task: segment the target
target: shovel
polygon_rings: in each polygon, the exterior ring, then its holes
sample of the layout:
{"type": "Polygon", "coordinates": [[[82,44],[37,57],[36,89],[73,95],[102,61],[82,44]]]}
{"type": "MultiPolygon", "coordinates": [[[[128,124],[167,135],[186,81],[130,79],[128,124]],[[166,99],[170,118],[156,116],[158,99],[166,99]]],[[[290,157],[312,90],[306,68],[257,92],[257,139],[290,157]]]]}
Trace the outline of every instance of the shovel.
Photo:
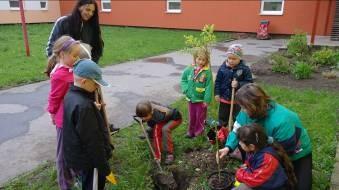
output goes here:
{"type": "MultiPolygon", "coordinates": [[[[100,86],[99,85],[97,89],[95,92],[95,104],[98,109],[102,111],[105,122],[108,132],[108,134],[110,134],[110,130],[109,125],[107,114],[105,107],[105,103],[104,103],[102,91],[100,86]]],[[[97,168],[94,168],[93,185],[93,190],[96,190],[98,187],[98,172],[97,168]]],[[[112,147],[114,147],[113,145],[112,138],[108,135],[109,142],[112,147]]],[[[112,171],[111,171],[114,178],[116,178],[115,177],[112,171]]]]}

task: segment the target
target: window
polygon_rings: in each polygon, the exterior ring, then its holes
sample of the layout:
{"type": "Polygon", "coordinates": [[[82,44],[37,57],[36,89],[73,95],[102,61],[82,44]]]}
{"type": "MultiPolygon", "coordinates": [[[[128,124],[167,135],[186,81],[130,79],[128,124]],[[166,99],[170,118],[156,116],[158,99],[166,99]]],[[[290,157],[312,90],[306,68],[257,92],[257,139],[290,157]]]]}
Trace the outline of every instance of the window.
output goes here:
{"type": "Polygon", "coordinates": [[[261,10],[260,14],[263,15],[283,15],[284,4],[284,0],[261,0],[261,10]]]}
{"type": "Polygon", "coordinates": [[[9,0],[9,6],[11,10],[19,10],[19,0],[9,0]]]}
{"type": "Polygon", "coordinates": [[[167,0],[167,12],[172,13],[181,13],[181,0],[167,0]]]}
{"type": "Polygon", "coordinates": [[[47,0],[45,1],[40,1],[40,9],[45,10],[47,10],[47,0]]]}
{"type": "Polygon", "coordinates": [[[101,0],[101,8],[102,12],[110,12],[111,10],[111,0],[101,0]]]}

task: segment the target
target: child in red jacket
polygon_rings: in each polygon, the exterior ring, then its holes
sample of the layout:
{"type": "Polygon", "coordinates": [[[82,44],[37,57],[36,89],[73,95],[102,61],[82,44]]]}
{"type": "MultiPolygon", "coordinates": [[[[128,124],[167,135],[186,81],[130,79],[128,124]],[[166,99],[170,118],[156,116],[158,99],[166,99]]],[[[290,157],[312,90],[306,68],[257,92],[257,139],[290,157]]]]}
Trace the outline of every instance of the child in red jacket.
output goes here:
{"type": "Polygon", "coordinates": [[[288,189],[295,189],[296,179],[294,173],[292,164],[288,156],[282,147],[278,144],[270,141],[264,130],[264,128],[257,124],[253,124],[241,127],[237,130],[237,134],[241,148],[246,152],[246,158],[244,164],[236,172],[236,180],[240,182],[240,186],[234,189],[239,190],[247,190],[256,189],[269,190],[273,189],[277,190],[288,189]]]}

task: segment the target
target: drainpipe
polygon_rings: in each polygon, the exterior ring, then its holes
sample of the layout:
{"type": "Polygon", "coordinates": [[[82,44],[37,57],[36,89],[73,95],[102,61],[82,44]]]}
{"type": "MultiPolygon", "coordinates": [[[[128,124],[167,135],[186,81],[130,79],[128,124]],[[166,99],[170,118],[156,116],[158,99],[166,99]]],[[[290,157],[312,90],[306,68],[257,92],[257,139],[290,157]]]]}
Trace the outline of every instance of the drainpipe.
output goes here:
{"type": "Polygon", "coordinates": [[[317,1],[315,10],[315,14],[314,18],[312,31],[311,36],[311,45],[314,45],[314,40],[316,31],[318,16],[319,11],[319,7],[320,1],[319,0],[315,0],[317,1]]]}
{"type": "Polygon", "coordinates": [[[327,35],[328,30],[328,26],[330,17],[331,9],[332,0],[329,0],[328,3],[327,14],[326,18],[325,27],[324,35],[327,35]]]}
{"type": "Polygon", "coordinates": [[[22,28],[24,39],[25,46],[26,50],[26,56],[30,57],[30,52],[28,40],[27,30],[26,25],[24,11],[23,4],[23,0],[19,0],[20,13],[21,15],[22,28]]]}

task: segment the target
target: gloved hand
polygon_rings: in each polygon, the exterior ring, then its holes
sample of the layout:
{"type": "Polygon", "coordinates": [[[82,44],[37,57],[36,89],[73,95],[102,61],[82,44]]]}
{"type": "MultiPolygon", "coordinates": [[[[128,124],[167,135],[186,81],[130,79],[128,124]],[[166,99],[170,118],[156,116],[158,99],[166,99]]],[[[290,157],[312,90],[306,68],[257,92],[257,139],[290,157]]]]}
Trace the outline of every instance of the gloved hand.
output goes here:
{"type": "Polygon", "coordinates": [[[112,171],[107,177],[106,175],[106,178],[111,184],[116,185],[117,183],[116,179],[112,171]]]}
{"type": "Polygon", "coordinates": [[[240,182],[236,180],[235,179],[234,186],[235,187],[239,187],[240,186],[240,182]]]}

